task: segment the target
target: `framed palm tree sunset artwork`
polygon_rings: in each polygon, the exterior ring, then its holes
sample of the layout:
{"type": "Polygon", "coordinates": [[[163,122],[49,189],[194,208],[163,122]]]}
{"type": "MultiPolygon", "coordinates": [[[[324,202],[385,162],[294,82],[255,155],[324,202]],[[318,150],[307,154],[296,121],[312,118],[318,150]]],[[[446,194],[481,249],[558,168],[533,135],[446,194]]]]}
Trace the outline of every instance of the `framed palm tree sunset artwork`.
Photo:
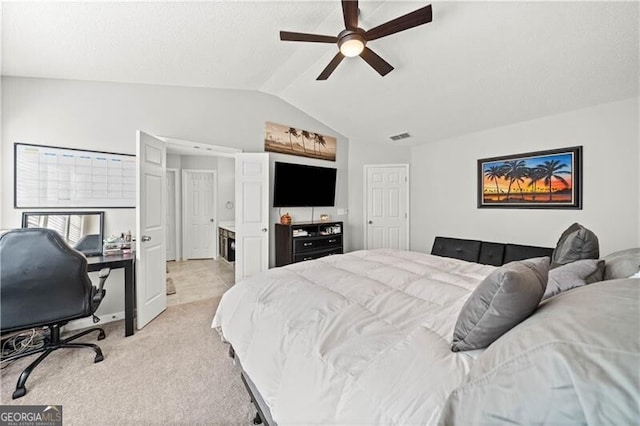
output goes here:
{"type": "Polygon", "coordinates": [[[265,137],[264,145],[265,151],[315,158],[332,161],[336,161],[336,138],[309,131],[270,122],[266,122],[265,137]]]}
{"type": "Polygon", "coordinates": [[[582,146],[574,147],[489,158],[478,160],[478,208],[535,208],[582,209],[582,146]]]}

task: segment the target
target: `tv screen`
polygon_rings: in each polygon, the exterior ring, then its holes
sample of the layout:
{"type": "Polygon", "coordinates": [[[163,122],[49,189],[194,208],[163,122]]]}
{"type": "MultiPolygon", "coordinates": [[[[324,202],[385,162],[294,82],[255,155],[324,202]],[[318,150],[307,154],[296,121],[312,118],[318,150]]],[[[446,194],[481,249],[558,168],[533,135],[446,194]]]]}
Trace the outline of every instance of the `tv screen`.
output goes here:
{"type": "Polygon", "coordinates": [[[274,193],[274,207],[319,207],[334,206],[335,200],[336,174],[336,169],[288,163],[275,162],[274,193]]]}

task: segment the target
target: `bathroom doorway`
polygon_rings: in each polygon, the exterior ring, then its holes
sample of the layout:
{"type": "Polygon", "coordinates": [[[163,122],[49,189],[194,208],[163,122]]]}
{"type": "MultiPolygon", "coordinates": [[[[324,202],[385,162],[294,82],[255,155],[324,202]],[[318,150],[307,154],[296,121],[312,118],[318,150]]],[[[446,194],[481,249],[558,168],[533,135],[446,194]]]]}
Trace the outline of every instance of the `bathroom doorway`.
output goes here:
{"type": "Polygon", "coordinates": [[[168,199],[166,216],[167,220],[167,305],[183,304],[211,297],[219,297],[235,283],[234,261],[222,255],[228,253],[228,247],[220,247],[220,231],[233,226],[235,217],[235,161],[233,154],[217,152],[202,143],[198,147],[167,141],[167,183],[168,199]]]}

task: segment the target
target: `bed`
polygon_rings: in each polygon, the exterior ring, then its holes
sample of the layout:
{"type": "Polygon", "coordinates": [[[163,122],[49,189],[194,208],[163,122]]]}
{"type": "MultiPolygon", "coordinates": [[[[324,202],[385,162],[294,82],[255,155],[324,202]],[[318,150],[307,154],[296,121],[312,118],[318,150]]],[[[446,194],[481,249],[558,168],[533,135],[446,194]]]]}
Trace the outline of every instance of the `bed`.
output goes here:
{"type": "MultiPolygon", "coordinates": [[[[640,367],[638,335],[638,280],[625,280],[601,290],[594,284],[571,292],[588,290],[576,305],[575,298],[555,297],[543,303],[550,315],[535,315],[514,328],[487,349],[452,352],[451,345],[457,318],[466,301],[479,284],[506,261],[548,254],[554,249],[504,245],[466,240],[437,238],[431,254],[385,249],[352,252],[276,268],[238,283],[223,296],[212,324],[230,345],[243,371],[243,377],[264,421],[269,424],[453,424],[507,420],[530,422],[540,412],[550,414],[553,410],[524,409],[518,404],[540,391],[539,387],[523,385],[543,361],[551,364],[552,378],[580,377],[580,368],[570,372],[562,367],[568,356],[576,356],[584,346],[610,348],[591,357],[596,364],[618,353],[621,363],[604,362],[622,390],[616,394],[618,407],[607,411],[605,418],[581,409],[560,411],[591,420],[631,420],[637,413],[638,380],[632,369],[640,367]],[[617,320],[629,323],[622,337],[606,328],[604,335],[593,339],[574,324],[563,334],[549,332],[548,321],[559,321],[565,309],[571,309],[576,318],[588,317],[593,312],[585,300],[597,303],[610,297],[615,301],[617,320]],[[576,342],[558,349],[551,346],[558,337],[576,342]],[[514,397],[513,392],[521,385],[527,394],[514,397]],[[526,358],[526,354],[543,352],[546,356],[526,358]],[[499,343],[510,340],[505,349],[499,343]],[[539,336],[532,342],[527,335],[539,336]],[[528,327],[527,334],[517,331],[528,327]],[[550,348],[549,354],[538,348],[550,348]],[[509,381],[510,376],[523,382],[509,381]],[[547,331],[538,333],[536,326],[547,331]]],[[[566,391],[562,394],[568,401],[586,389],[593,393],[586,374],[584,384],[559,380],[566,391]]],[[[547,417],[561,421],[567,417],[547,417]]]]}

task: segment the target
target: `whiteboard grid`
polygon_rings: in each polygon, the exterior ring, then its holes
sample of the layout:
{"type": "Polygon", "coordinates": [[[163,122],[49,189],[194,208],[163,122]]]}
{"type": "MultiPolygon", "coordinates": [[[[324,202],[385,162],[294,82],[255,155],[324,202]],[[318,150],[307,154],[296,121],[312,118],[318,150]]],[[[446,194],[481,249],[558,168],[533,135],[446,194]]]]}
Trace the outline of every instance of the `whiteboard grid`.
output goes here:
{"type": "Polygon", "coordinates": [[[84,150],[20,143],[14,143],[14,208],[135,208],[136,200],[136,159],[134,155],[84,150]]]}

